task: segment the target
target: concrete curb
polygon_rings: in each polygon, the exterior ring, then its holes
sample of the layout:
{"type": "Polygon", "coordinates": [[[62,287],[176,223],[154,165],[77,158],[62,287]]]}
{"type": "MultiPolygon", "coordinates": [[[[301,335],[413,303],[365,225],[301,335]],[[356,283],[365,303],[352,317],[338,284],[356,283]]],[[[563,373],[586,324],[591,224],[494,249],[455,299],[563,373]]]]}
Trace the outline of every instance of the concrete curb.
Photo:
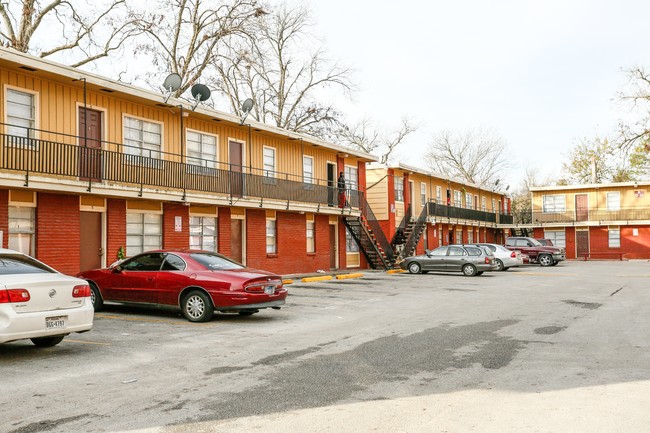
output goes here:
{"type": "Polygon", "coordinates": [[[333,279],[333,276],[329,275],[325,275],[327,276],[308,277],[304,278],[303,277],[301,281],[304,282],[315,282],[331,280],[333,279]]]}
{"type": "Polygon", "coordinates": [[[385,271],[387,272],[385,273],[389,274],[393,274],[404,273],[407,271],[400,269],[393,269],[385,271]]]}
{"type": "Polygon", "coordinates": [[[359,278],[364,276],[366,274],[360,273],[355,273],[351,274],[348,274],[336,275],[336,279],[339,280],[355,278],[359,278]]]}

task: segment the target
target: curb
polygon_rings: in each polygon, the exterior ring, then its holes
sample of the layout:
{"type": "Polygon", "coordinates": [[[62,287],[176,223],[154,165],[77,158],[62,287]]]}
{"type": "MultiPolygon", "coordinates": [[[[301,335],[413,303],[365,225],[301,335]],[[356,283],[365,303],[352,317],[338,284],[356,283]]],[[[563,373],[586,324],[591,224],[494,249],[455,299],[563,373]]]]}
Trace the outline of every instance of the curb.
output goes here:
{"type": "Polygon", "coordinates": [[[385,271],[387,272],[385,273],[389,274],[393,274],[404,273],[407,271],[400,269],[393,269],[385,271]]]}
{"type": "Polygon", "coordinates": [[[334,278],[330,275],[326,275],[328,276],[324,276],[310,277],[302,278],[301,282],[314,282],[331,280],[334,278]]]}
{"type": "Polygon", "coordinates": [[[362,273],[355,273],[351,274],[348,274],[336,275],[336,279],[339,280],[355,278],[359,278],[364,276],[364,274],[362,273]]]}

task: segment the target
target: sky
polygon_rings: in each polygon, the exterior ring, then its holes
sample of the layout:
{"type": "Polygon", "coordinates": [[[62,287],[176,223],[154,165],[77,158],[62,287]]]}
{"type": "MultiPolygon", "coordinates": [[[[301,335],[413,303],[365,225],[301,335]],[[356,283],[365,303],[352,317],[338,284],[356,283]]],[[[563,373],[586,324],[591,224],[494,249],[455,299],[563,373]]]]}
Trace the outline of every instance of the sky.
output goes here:
{"type": "Polygon", "coordinates": [[[553,180],[561,174],[562,162],[578,138],[608,135],[614,131],[619,119],[629,115],[629,108],[619,102],[617,95],[629,79],[624,70],[637,66],[650,66],[647,19],[650,14],[650,2],[638,0],[539,0],[535,1],[519,0],[394,1],[374,0],[308,0],[301,2],[311,9],[316,32],[330,56],[353,68],[358,88],[353,101],[341,103],[350,120],[369,117],[389,129],[397,129],[401,118],[408,115],[420,128],[400,146],[397,156],[399,162],[425,168],[421,161],[434,133],[441,130],[464,130],[476,127],[491,129],[506,140],[511,168],[503,174],[503,183],[519,187],[526,168],[538,169],[541,177],[553,180]]]}

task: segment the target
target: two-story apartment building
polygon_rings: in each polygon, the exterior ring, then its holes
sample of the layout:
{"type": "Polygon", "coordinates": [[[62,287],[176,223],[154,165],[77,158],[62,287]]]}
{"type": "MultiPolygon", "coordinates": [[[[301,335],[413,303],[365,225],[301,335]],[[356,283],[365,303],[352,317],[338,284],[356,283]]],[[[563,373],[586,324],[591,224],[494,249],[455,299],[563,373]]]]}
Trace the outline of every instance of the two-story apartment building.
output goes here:
{"type": "Polygon", "coordinates": [[[209,109],[203,106],[125,84],[0,47],[0,231],[1,245],[31,254],[67,274],[110,264],[118,258],[157,248],[192,248],[216,251],[251,266],[281,273],[304,272],[363,266],[357,251],[346,252],[346,231],[341,219],[361,218],[366,163],[375,160],[371,155],[253,121],[209,109]],[[340,172],[346,173],[348,208],[338,208],[336,180],[340,172]]]}
{"type": "Polygon", "coordinates": [[[613,259],[630,258],[650,258],[650,182],[627,182],[621,183],[537,187],[531,188],[532,200],[532,227],[535,238],[550,238],[556,246],[566,247],[567,258],[613,259]]]}
{"type": "Polygon", "coordinates": [[[372,164],[366,169],[367,199],[388,238],[395,244],[397,234],[404,235],[404,251],[401,255],[422,254],[424,250],[455,243],[488,242],[504,243],[504,231],[499,225],[512,223],[509,198],[499,191],[484,188],[400,163],[387,166],[372,164]]]}

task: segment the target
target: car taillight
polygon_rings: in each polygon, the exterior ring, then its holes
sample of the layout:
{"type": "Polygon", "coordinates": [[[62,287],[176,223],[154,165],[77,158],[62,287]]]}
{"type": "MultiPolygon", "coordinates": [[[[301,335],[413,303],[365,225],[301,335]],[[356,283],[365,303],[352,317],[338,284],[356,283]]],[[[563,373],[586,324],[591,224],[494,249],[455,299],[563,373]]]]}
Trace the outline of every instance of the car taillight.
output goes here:
{"type": "Polygon", "coordinates": [[[0,290],[0,303],[9,303],[26,302],[30,300],[30,296],[29,292],[25,289],[7,289],[5,290],[0,290]]]}
{"type": "Polygon", "coordinates": [[[78,285],[73,288],[72,294],[73,298],[91,297],[91,293],[89,285],[78,285]]]}
{"type": "Polygon", "coordinates": [[[510,256],[512,258],[516,258],[516,253],[513,251],[510,256]]]}
{"type": "Polygon", "coordinates": [[[490,264],[491,262],[490,258],[486,256],[485,259],[485,264],[490,264]]]}

